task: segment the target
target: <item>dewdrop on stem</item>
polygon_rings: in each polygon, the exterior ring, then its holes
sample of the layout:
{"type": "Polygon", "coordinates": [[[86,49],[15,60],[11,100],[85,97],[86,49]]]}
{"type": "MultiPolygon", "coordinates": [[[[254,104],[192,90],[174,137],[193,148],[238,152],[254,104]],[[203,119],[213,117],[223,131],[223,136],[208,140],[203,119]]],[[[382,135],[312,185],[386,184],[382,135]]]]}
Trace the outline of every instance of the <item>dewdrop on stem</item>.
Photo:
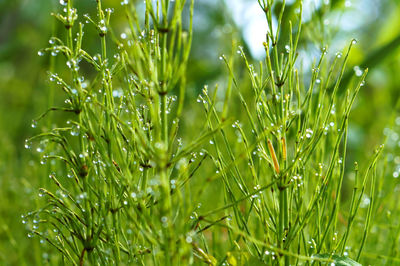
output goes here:
{"type": "Polygon", "coordinates": [[[30,149],[32,147],[32,143],[28,140],[25,140],[25,142],[24,146],[26,149],[30,149]]]}
{"type": "Polygon", "coordinates": [[[354,70],[356,76],[358,77],[362,76],[363,72],[359,66],[354,66],[353,70],[354,70]]]}

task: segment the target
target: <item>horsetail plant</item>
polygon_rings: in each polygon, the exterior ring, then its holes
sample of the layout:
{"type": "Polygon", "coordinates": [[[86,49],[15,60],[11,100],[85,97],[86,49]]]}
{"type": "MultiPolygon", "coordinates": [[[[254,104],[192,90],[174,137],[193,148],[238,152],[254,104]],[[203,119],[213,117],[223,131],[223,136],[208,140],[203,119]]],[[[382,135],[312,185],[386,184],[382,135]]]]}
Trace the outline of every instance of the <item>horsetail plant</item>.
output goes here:
{"type": "Polygon", "coordinates": [[[35,235],[58,251],[64,263],[76,265],[136,264],[141,265],[189,265],[194,264],[223,265],[282,265],[332,263],[358,265],[373,221],[375,186],[378,174],[377,163],[382,147],[377,149],[362,176],[356,162],[354,188],[350,206],[342,204],[341,193],[347,168],[347,140],[350,112],[359,91],[365,84],[366,69],[353,87],[341,88],[341,82],[351,50],[356,41],[351,41],[347,50],[327,60],[327,48],[323,48],[310,73],[300,71],[298,61],[299,40],[301,35],[301,1],[299,19],[296,26],[284,21],[285,1],[257,0],[268,22],[268,33],[264,42],[265,60],[254,66],[242,47],[234,47],[232,57],[220,56],[228,71],[224,100],[219,102],[221,88],[210,90],[205,86],[198,100],[204,107],[204,123],[198,137],[192,138],[190,144],[184,145],[179,137],[180,118],[187,119],[184,112],[187,71],[192,39],[194,1],[145,0],[143,4],[125,0],[120,3],[130,28],[118,36],[111,26],[113,10],[102,6],[102,0],[96,0],[96,15],[82,15],[74,8],[72,0],[62,0],[62,12],[53,15],[65,29],[65,38],[51,37],[51,46],[40,51],[39,55],[63,56],[69,74],[50,73],[50,78],[66,95],[65,105],[52,107],[34,122],[35,127],[50,112],[63,112],[69,118],[63,127],[55,126],[26,141],[29,148],[35,140],[45,153],[42,163],[50,160],[51,184],[39,191],[46,200],[40,209],[27,215],[32,218],[31,236],[35,235]],[[361,236],[352,235],[356,219],[362,212],[360,206],[367,190],[371,198],[361,236]],[[92,27],[97,31],[99,48],[94,55],[84,48],[84,27],[92,27]],[[212,195],[213,206],[209,209],[199,210],[201,200],[212,195]],[[248,73],[248,82],[237,79],[237,71],[244,68],[248,73]],[[275,26],[273,11],[277,5],[280,9],[275,26]],[[288,23],[290,32],[281,32],[282,23],[288,23]],[[288,34],[289,44],[281,43],[282,34],[288,34]],[[195,174],[200,180],[201,186],[191,184],[195,174]],[[210,184],[217,184],[218,195],[213,195],[210,184]],[[205,165],[217,167],[213,176],[205,165]]]}
{"type": "MultiPolygon", "coordinates": [[[[295,32],[290,21],[289,44],[281,44],[280,39],[280,28],[285,7],[284,0],[279,15],[275,32],[272,22],[274,1],[258,1],[260,6],[265,13],[268,24],[268,34],[264,45],[266,53],[265,62],[260,62],[258,70],[249,62],[241,46],[237,52],[249,75],[251,88],[241,85],[235,74],[235,58],[227,59],[223,54],[221,58],[225,63],[242,108],[244,123],[236,122],[232,125],[237,134],[229,134],[227,129],[221,127],[220,134],[225,141],[214,140],[215,152],[210,151],[216,166],[219,170],[225,190],[224,199],[226,206],[204,214],[202,218],[225,211],[225,216],[233,215],[233,219],[222,226],[228,229],[231,244],[227,249],[228,254],[238,253],[257,258],[268,265],[293,265],[305,260],[307,264],[321,260],[346,263],[357,265],[355,261],[343,256],[345,250],[352,223],[359,209],[369,176],[373,177],[370,194],[373,199],[376,176],[376,161],[383,147],[378,148],[363,180],[356,180],[354,193],[346,227],[338,223],[342,217],[343,209],[340,196],[345,175],[347,138],[349,117],[352,106],[359,91],[364,86],[367,70],[362,74],[354,88],[346,88],[346,93],[338,93],[352,46],[357,42],[353,39],[343,57],[339,51],[331,62],[326,60],[327,48],[322,48],[320,57],[312,68],[310,81],[305,85],[296,65],[298,43],[301,32],[301,15],[295,32]],[[237,145],[235,140],[225,139],[229,136],[238,136],[237,145]]],[[[223,119],[224,112],[220,118],[212,98],[204,95],[210,100],[204,105],[210,129],[214,130],[223,119]]],[[[369,228],[373,209],[373,201],[371,200],[360,245],[352,247],[359,250],[352,255],[353,259],[359,260],[369,228]]],[[[224,103],[235,104],[229,93],[224,103]]],[[[223,258],[229,261],[229,254],[223,258]]],[[[302,6],[300,2],[300,15],[302,6]]]]}
{"type": "MultiPolygon", "coordinates": [[[[58,127],[34,137],[27,142],[37,140],[57,143],[51,155],[46,156],[47,160],[58,160],[57,166],[63,166],[68,173],[69,179],[59,173],[50,175],[57,192],[42,188],[39,194],[47,197],[47,205],[38,211],[30,214],[39,225],[34,227],[33,232],[56,248],[68,263],[83,265],[87,260],[92,264],[118,264],[123,261],[143,264],[149,261],[164,261],[166,265],[176,265],[177,261],[193,261],[192,226],[186,223],[194,206],[190,201],[185,182],[195,173],[205,156],[196,160],[195,150],[213,134],[205,131],[192,145],[180,146],[177,136],[179,121],[182,111],[185,88],[185,74],[192,38],[193,1],[187,4],[185,0],[173,1],[145,1],[144,23],[140,22],[135,4],[125,1],[121,3],[126,15],[130,29],[118,38],[110,27],[113,9],[103,9],[101,1],[97,1],[97,12],[95,17],[86,14],[82,17],[99,32],[100,54],[91,55],[83,49],[84,24],[78,21],[78,13],[71,0],[61,2],[64,12],[53,15],[66,27],[66,40],[53,37],[49,42],[53,45],[39,53],[63,54],[71,76],[62,77],[54,73],[50,73],[50,80],[56,82],[67,94],[66,107],[52,107],[48,111],[65,111],[73,114],[66,127],[58,127]],[[79,67],[88,63],[97,74],[92,80],[84,80],[84,71],[79,67]],[[182,14],[189,7],[190,25],[183,25],[182,14]],[[110,57],[108,52],[116,46],[116,54],[110,57]],[[178,89],[179,97],[171,94],[178,89]]],[[[46,116],[47,112],[36,121],[46,116]]]]}

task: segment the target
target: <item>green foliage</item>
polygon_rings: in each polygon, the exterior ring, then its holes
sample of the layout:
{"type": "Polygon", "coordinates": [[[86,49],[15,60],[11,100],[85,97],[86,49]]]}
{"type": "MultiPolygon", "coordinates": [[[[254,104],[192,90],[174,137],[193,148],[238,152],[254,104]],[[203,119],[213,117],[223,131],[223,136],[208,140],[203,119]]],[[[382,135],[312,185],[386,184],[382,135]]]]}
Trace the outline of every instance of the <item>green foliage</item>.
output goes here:
{"type": "MultiPolygon", "coordinates": [[[[398,205],[396,199],[400,159],[396,157],[399,119],[394,111],[390,113],[390,124],[384,133],[387,137],[385,152],[378,132],[371,144],[356,148],[353,144],[354,125],[366,116],[358,111],[370,87],[366,81],[368,67],[376,67],[395,50],[398,37],[365,56],[357,67],[352,68],[352,54],[359,53],[360,45],[354,38],[342,52],[331,52],[323,41],[333,37],[324,22],[325,17],[341,8],[344,1],[333,1],[316,10],[309,21],[302,22],[302,3],[268,0],[257,0],[267,22],[268,32],[264,43],[265,57],[261,62],[252,58],[247,47],[233,29],[231,33],[234,40],[222,43],[224,53],[212,64],[199,57],[209,44],[195,35],[196,4],[194,0],[123,1],[119,3],[100,1],[87,4],[63,0],[60,11],[52,14],[56,23],[48,47],[39,50],[38,55],[49,60],[47,99],[34,99],[30,104],[45,112],[32,122],[32,129],[36,135],[26,140],[25,147],[39,153],[23,155],[33,159],[29,166],[18,170],[30,180],[6,181],[11,190],[0,194],[7,202],[0,210],[6,214],[0,232],[15,250],[20,264],[135,265],[274,265],[313,264],[358,265],[371,262],[393,264],[397,262],[400,229],[398,205]],[[310,69],[304,69],[300,54],[307,49],[307,38],[322,45],[310,69]],[[29,238],[15,235],[11,219],[28,209],[21,218],[29,238]],[[206,78],[219,78],[219,84],[204,87],[198,97],[191,87],[204,83],[206,78]],[[22,204],[18,197],[23,193],[33,202],[22,204]],[[225,71],[217,73],[218,61],[225,71]],[[38,197],[30,192],[40,187],[38,197]],[[11,209],[14,200],[19,208],[11,209]],[[320,35],[312,31],[319,28],[320,35]]],[[[230,21],[216,11],[215,21],[230,21]]],[[[0,261],[6,261],[4,249],[0,246],[0,261]]],[[[18,168],[18,160],[11,167],[18,168]]]]}

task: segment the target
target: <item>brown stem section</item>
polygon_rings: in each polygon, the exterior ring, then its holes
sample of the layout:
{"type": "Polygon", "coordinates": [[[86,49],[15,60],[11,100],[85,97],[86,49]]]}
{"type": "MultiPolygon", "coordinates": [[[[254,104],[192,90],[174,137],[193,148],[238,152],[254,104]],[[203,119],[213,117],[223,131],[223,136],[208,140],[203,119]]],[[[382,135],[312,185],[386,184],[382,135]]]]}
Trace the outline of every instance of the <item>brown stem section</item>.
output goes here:
{"type": "Polygon", "coordinates": [[[86,248],[84,248],[81,253],[79,260],[79,265],[82,266],[83,266],[84,262],[84,257],[86,250],[86,248]]]}

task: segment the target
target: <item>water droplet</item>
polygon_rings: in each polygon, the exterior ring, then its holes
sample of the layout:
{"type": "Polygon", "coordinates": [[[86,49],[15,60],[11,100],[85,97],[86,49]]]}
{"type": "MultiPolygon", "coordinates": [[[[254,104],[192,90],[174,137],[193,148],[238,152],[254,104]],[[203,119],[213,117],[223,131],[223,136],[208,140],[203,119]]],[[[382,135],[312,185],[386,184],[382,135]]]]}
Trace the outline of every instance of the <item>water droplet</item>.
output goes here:
{"type": "Polygon", "coordinates": [[[30,149],[32,144],[29,140],[25,140],[25,142],[24,146],[26,149],[30,149]]]}
{"type": "Polygon", "coordinates": [[[62,6],[66,6],[67,5],[67,1],[63,0],[59,0],[59,2],[62,6]]]}
{"type": "Polygon", "coordinates": [[[357,40],[355,39],[353,39],[352,42],[353,45],[357,43],[357,40]]]}
{"type": "Polygon", "coordinates": [[[336,55],[337,58],[341,58],[342,57],[342,53],[341,52],[337,52],[336,55]]]}
{"type": "Polygon", "coordinates": [[[106,33],[107,33],[107,27],[104,25],[99,28],[100,30],[103,34],[106,33]]]}
{"type": "Polygon", "coordinates": [[[213,142],[215,141],[211,140],[208,142],[212,145],[215,143],[213,142]]]}
{"type": "Polygon", "coordinates": [[[321,82],[321,81],[318,77],[315,82],[318,84],[322,83],[321,82]]]}
{"type": "Polygon", "coordinates": [[[32,120],[31,128],[32,126],[32,128],[36,128],[37,126],[37,121],[36,120],[32,120]]]}
{"type": "Polygon", "coordinates": [[[47,160],[48,156],[44,155],[40,161],[40,164],[43,165],[47,163],[47,160]]]}
{"type": "Polygon", "coordinates": [[[113,97],[117,98],[121,98],[123,95],[123,91],[120,89],[116,89],[115,91],[114,89],[112,93],[113,97]]]}
{"type": "Polygon", "coordinates": [[[358,76],[358,77],[362,76],[363,72],[359,66],[354,66],[353,70],[354,70],[356,76],[358,76]]]}
{"type": "Polygon", "coordinates": [[[313,133],[314,132],[310,129],[306,129],[306,136],[305,134],[306,138],[311,138],[313,133]]]}
{"type": "Polygon", "coordinates": [[[120,34],[121,39],[126,39],[127,38],[127,34],[125,33],[121,33],[121,36],[120,34]]]}
{"type": "Polygon", "coordinates": [[[127,0],[123,0],[121,3],[121,5],[128,5],[129,1],[127,0]]]}
{"type": "Polygon", "coordinates": [[[396,118],[395,121],[396,125],[400,125],[400,116],[396,118]]]}
{"type": "Polygon", "coordinates": [[[71,129],[70,134],[73,136],[79,136],[80,132],[80,126],[75,124],[74,124],[71,129]]]}

